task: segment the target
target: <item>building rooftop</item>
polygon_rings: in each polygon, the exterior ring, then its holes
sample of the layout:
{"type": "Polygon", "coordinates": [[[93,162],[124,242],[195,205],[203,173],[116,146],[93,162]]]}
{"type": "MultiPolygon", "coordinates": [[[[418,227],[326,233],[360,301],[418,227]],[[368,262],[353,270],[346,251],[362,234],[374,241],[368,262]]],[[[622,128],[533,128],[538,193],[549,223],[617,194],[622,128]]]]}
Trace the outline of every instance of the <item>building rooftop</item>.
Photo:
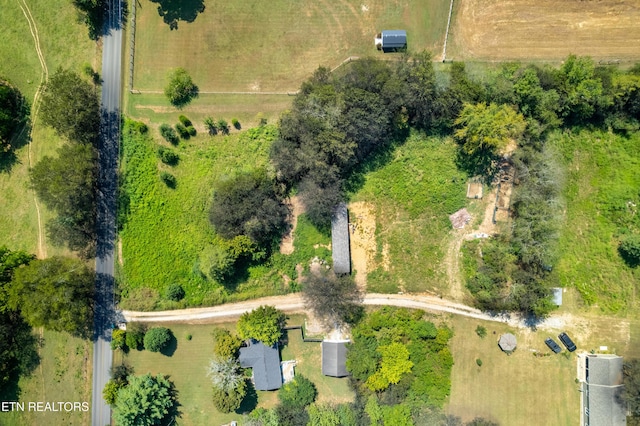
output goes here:
{"type": "Polygon", "coordinates": [[[322,371],[323,375],[335,377],[344,377],[348,375],[346,368],[346,354],[347,352],[346,345],[349,341],[348,340],[338,341],[326,341],[326,340],[321,343],[322,349],[322,371]]]}
{"type": "Polygon", "coordinates": [[[345,203],[341,203],[337,206],[332,219],[331,229],[332,243],[332,253],[333,267],[336,274],[348,274],[351,272],[350,255],[350,247],[349,224],[347,207],[345,203]]]}
{"type": "Polygon", "coordinates": [[[279,389],[282,385],[282,375],[280,365],[280,357],[277,345],[269,347],[260,342],[252,341],[249,346],[240,348],[240,354],[239,359],[241,367],[246,368],[252,368],[255,387],[258,390],[272,390],[279,389]]]}

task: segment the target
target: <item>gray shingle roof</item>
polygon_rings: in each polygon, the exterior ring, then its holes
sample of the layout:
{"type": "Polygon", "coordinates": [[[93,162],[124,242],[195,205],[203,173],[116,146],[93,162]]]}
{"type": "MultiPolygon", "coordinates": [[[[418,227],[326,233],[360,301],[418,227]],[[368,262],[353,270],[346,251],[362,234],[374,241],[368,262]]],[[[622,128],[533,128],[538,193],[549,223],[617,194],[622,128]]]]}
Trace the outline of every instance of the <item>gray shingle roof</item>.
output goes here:
{"type": "Polygon", "coordinates": [[[407,43],[407,36],[405,30],[385,30],[381,32],[382,36],[382,46],[383,50],[397,48],[402,48],[406,47],[407,43]]]}
{"type": "Polygon", "coordinates": [[[322,347],[322,371],[323,375],[337,377],[343,377],[348,375],[346,368],[346,344],[349,341],[323,341],[321,345],[322,347]]]}
{"type": "Polygon", "coordinates": [[[622,367],[623,361],[622,357],[607,355],[587,355],[585,361],[587,383],[583,383],[583,392],[582,396],[584,423],[589,426],[619,426],[626,425],[626,410],[619,395],[623,388],[622,381],[622,367]]]}
{"type": "Polygon", "coordinates": [[[268,347],[261,342],[252,342],[249,346],[240,348],[240,354],[239,359],[241,367],[246,368],[253,368],[254,385],[257,390],[272,390],[279,389],[282,385],[282,376],[280,366],[280,356],[276,343],[274,346],[268,347]]]}
{"type": "Polygon", "coordinates": [[[332,251],[333,267],[336,274],[348,274],[351,272],[350,255],[350,246],[349,227],[347,207],[345,203],[340,203],[337,207],[332,218],[331,235],[332,233],[332,251]]]}

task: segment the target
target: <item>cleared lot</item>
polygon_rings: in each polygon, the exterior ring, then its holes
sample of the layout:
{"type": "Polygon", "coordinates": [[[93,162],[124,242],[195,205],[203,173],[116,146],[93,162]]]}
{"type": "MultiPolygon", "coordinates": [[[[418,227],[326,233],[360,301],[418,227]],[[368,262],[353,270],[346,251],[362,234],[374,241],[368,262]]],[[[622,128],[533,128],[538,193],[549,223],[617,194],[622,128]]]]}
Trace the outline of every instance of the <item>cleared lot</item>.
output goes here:
{"type": "Polygon", "coordinates": [[[463,0],[455,4],[455,16],[450,33],[447,57],[452,59],[511,60],[561,60],[569,54],[588,55],[601,60],[612,61],[640,60],[640,2],[636,0],[614,0],[592,1],[568,0],[559,1],[549,0],[463,0]]]}

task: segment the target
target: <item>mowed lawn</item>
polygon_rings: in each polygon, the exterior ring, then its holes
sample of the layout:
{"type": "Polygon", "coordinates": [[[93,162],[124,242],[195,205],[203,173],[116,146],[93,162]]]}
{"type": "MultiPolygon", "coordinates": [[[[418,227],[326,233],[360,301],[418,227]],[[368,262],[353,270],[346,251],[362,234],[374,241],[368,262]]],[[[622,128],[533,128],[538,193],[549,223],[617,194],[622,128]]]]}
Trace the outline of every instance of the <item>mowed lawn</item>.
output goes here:
{"type": "Polygon", "coordinates": [[[201,91],[295,91],[306,78],[319,66],[335,67],[348,57],[374,55],[391,59],[394,55],[384,55],[375,49],[374,38],[377,32],[386,29],[407,29],[409,48],[416,51],[428,49],[437,53],[442,49],[449,7],[449,2],[438,0],[337,0],[275,0],[271,1],[247,0],[235,1],[205,0],[203,13],[187,13],[201,1],[186,2],[182,7],[184,15],[191,15],[192,22],[178,21],[177,29],[171,29],[158,14],[157,4],[144,0],[137,6],[134,78],[134,88],[140,90],[163,90],[168,70],[177,67],[183,67],[188,70],[201,91]]]}
{"type": "Polygon", "coordinates": [[[363,201],[374,206],[376,218],[375,237],[375,253],[368,261],[367,289],[371,292],[395,293],[399,291],[418,292],[428,291],[440,294],[449,291],[444,263],[447,244],[452,235],[448,216],[466,205],[466,174],[458,169],[455,164],[457,146],[450,138],[428,137],[415,131],[405,143],[394,150],[385,164],[363,176],[361,187],[351,196],[351,201],[363,201]]]}
{"type": "MultiPolygon", "coordinates": [[[[17,141],[14,161],[0,163],[0,245],[6,245],[12,249],[23,249],[35,254],[38,244],[38,221],[33,194],[28,188],[28,169],[45,155],[55,155],[55,150],[64,142],[50,129],[44,127],[36,118],[30,150],[25,132],[17,141]]],[[[53,0],[45,2],[26,2],[29,8],[23,10],[34,19],[43,56],[50,74],[60,67],[67,68],[80,72],[83,63],[92,61],[96,54],[96,44],[88,39],[86,27],[76,22],[76,12],[67,0],[53,0]]],[[[18,1],[0,0],[0,40],[0,59],[0,78],[7,79],[18,88],[31,104],[41,79],[41,67],[30,28],[18,1]]],[[[47,245],[45,241],[47,255],[64,253],[64,250],[47,245]]],[[[50,215],[40,203],[42,224],[43,228],[50,215]]]]}
{"type": "MultiPolygon", "coordinates": [[[[116,364],[123,360],[132,366],[136,375],[150,373],[168,375],[176,386],[182,416],[179,420],[180,425],[226,424],[233,420],[239,421],[243,415],[235,413],[225,414],[216,411],[212,401],[211,382],[207,375],[207,367],[213,355],[213,340],[211,333],[214,327],[220,327],[235,331],[235,323],[224,323],[212,325],[175,324],[165,325],[171,329],[177,341],[175,352],[170,356],[144,351],[132,351],[123,357],[121,353],[116,354],[116,364]],[[185,339],[188,334],[193,335],[191,340],[185,339]]],[[[288,342],[281,352],[282,360],[296,359],[298,363],[295,371],[305,376],[315,383],[318,389],[318,401],[327,402],[331,401],[338,402],[350,401],[353,397],[346,379],[339,379],[321,376],[320,343],[303,343],[300,330],[290,330],[286,334],[288,342]]],[[[247,396],[238,412],[247,413],[257,407],[268,408],[274,407],[278,402],[276,391],[258,391],[247,396]]],[[[289,324],[298,325],[298,316],[289,324]]]]}
{"type": "MultiPolygon", "coordinates": [[[[72,337],[68,334],[49,331],[42,332],[43,344],[39,352],[41,361],[30,376],[21,378],[19,382],[19,401],[24,402],[26,411],[22,412],[0,413],[0,424],[4,425],[21,426],[42,425],[46,424],[57,425],[82,426],[90,424],[90,411],[52,412],[28,411],[28,402],[87,402],[90,410],[91,400],[91,387],[92,369],[91,365],[93,344],[89,341],[72,337]]],[[[2,400],[6,401],[15,400],[10,394],[2,393],[2,400]]],[[[34,333],[39,334],[40,330],[36,329],[34,333]]],[[[9,389],[2,389],[6,393],[9,389]]]]}
{"type": "Polygon", "coordinates": [[[454,331],[451,347],[454,363],[452,371],[452,384],[450,402],[446,408],[447,412],[468,421],[476,417],[482,417],[503,425],[570,425],[579,423],[580,395],[576,382],[576,355],[566,357],[562,354],[543,357],[534,357],[532,350],[550,353],[543,340],[550,334],[540,331],[534,333],[529,330],[512,329],[504,324],[482,321],[453,316],[449,321],[454,331]],[[500,350],[497,344],[498,337],[506,331],[516,335],[518,347],[512,355],[508,356],[500,350]],[[487,328],[487,335],[483,340],[474,332],[478,324],[487,328]],[[482,367],[477,366],[476,359],[482,360],[482,367]]]}

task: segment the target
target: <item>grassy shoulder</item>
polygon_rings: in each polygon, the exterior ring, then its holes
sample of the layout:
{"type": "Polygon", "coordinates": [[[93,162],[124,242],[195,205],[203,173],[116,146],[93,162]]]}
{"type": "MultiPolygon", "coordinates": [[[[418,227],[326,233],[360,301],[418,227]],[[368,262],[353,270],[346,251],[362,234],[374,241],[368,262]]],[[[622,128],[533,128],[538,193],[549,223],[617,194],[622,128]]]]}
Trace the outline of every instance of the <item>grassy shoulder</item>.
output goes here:
{"type": "Polygon", "coordinates": [[[598,307],[603,312],[625,314],[632,313],[636,305],[635,296],[637,283],[640,278],[640,269],[627,266],[617,251],[619,240],[623,233],[637,231],[640,227],[635,206],[639,204],[640,170],[640,134],[636,133],[626,137],[602,131],[584,131],[553,134],[549,141],[561,154],[561,160],[566,168],[566,183],[563,193],[566,204],[565,221],[559,241],[559,261],[555,271],[562,285],[577,288],[585,304],[598,307]]]}
{"type": "Polygon", "coordinates": [[[446,252],[446,242],[450,235],[451,227],[448,216],[465,205],[466,174],[458,169],[455,163],[457,147],[449,138],[430,137],[414,132],[403,145],[396,148],[388,162],[364,176],[362,186],[352,196],[351,201],[364,201],[375,206],[376,222],[375,236],[376,240],[376,252],[367,279],[368,290],[372,292],[384,292],[391,293],[401,291],[416,292],[431,291],[441,294],[447,291],[446,269],[442,265],[446,252]]]}
{"type": "MultiPolygon", "coordinates": [[[[28,402],[85,402],[90,406],[91,396],[91,383],[92,371],[91,367],[92,351],[92,345],[90,341],[72,337],[68,334],[44,330],[41,335],[43,343],[39,352],[41,360],[39,365],[30,376],[21,378],[18,383],[19,392],[16,396],[13,389],[3,389],[2,399],[6,401],[15,400],[17,395],[20,401],[25,403],[25,412],[19,412],[1,413],[0,418],[0,423],[10,425],[56,424],[75,425],[85,425],[90,423],[90,411],[75,411],[67,412],[63,410],[57,412],[28,410],[28,402]]],[[[38,334],[38,329],[33,331],[38,334]]]]}

